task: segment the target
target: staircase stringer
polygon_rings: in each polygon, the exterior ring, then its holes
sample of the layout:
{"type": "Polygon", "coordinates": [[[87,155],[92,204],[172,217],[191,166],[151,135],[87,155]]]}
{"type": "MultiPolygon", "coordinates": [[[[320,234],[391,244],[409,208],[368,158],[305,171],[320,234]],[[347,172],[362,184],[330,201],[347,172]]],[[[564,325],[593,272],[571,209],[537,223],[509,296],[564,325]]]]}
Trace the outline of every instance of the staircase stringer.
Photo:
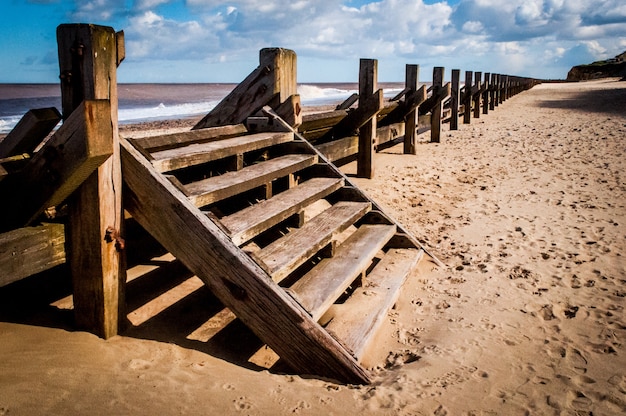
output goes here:
{"type": "Polygon", "coordinates": [[[320,326],[299,304],[272,280],[270,276],[232,241],[218,226],[189,201],[181,191],[153,168],[149,161],[127,140],[121,139],[121,146],[125,209],[160,243],[203,281],[216,296],[247,326],[295,370],[301,373],[321,375],[349,383],[370,383],[370,375],[346,349],[320,326]]]}

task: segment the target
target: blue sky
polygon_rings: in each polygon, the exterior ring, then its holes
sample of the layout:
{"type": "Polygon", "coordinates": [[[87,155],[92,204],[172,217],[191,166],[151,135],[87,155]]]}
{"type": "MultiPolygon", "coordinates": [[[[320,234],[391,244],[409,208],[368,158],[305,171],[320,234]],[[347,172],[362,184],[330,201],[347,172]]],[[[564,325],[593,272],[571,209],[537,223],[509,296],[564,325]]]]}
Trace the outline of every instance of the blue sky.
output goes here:
{"type": "Polygon", "coordinates": [[[512,74],[541,78],[564,78],[572,65],[610,58],[626,50],[626,2],[622,0],[396,0],[239,0],[227,1],[204,0],[3,0],[0,15],[0,82],[58,82],[56,27],[62,23],[91,23],[109,26],[125,32],[126,59],[119,68],[118,77],[119,82],[240,82],[258,63],[258,50],[264,47],[282,47],[293,49],[298,55],[298,82],[357,81],[359,58],[376,58],[379,63],[379,81],[403,81],[405,63],[421,64],[421,80],[430,81],[433,66],[446,66],[446,78],[451,68],[512,74]]]}

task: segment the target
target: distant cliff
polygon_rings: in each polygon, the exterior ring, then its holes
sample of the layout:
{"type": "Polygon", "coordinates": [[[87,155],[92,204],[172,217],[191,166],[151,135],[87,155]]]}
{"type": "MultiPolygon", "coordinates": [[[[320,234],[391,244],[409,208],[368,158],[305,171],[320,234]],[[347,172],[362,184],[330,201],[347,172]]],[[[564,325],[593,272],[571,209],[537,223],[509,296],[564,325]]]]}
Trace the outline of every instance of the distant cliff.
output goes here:
{"type": "Polygon", "coordinates": [[[574,66],[568,73],[567,77],[567,81],[576,81],[587,80],[611,77],[621,77],[626,79],[626,50],[625,52],[611,59],[603,61],[598,61],[591,64],[574,66]]]}

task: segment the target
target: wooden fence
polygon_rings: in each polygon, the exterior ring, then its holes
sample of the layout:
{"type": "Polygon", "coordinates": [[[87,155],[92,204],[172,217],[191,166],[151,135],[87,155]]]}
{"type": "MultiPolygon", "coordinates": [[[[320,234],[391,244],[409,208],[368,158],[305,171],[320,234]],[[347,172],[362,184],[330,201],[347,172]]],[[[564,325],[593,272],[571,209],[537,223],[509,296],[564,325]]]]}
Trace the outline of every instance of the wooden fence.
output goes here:
{"type": "MultiPolygon", "coordinates": [[[[0,194],[5,202],[0,208],[0,287],[66,262],[72,275],[76,325],[105,338],[117,334],[125,320],[125,294],[126,276],[124,242],[125,235],[117,110],[118,106],[116,68],[124,58],[124,35],[108,27],[84,24],[58,26],[57,35],[63,111],[52,109],[32,109],[0,144],[0,194]],[[55,209],[62,206],[67,215],[55,215],[55,209]],[[46,140],[61,119],[64,124],[46,140]]],[[[330,160],[338,164],[357,159],[357,176],[370,178],[374,176],[373,161],[376,150],[402,140],[405,154],[416,154],[417,134],[430,131],[430,142],[440,142],[442,123],[450,123],[450,130],[458,129],[461,116],[465,124],[493,110],[510,97],[534,86],[538,80],[492,73],[466,71],[464,86],[460,82],[460,70],[452,70],[450,82],[444,82],[444,67],[434,67],[432,86],[419,85],[419,65],[406,65],[405,89],[399,94],[386,102],[377,80],[377,59],[360,60],[359,92],[329,112],[303,116],[297,91],[295,53],[282,49],[261,50],[260,66],[193,129],[229,124],[235,132],[242,123],[251,131],[257,123],[273,123],[267,112],[268,107],[314,145],[330,160]]]]}

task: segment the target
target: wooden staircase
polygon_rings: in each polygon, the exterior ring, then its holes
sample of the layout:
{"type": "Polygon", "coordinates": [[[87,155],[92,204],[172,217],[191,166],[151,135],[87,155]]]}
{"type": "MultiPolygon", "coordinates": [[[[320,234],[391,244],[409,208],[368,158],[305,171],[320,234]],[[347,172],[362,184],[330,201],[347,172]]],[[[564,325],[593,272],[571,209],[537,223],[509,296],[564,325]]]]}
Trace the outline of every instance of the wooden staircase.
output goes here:
{"type": "Polygon", "coordinates": [[[220,300],[296,371],[330,377],[352,383],[367,383],[371,378],[359,361],[396,300],[403,282],[425,253],[419,244],[305,140],[287,126],[286,131],[249,133],[240,125],[209,128],[165,136],[122,140],[122,161],[125,207],[137,221],[167,249],[207,284],[220,300]]]}

